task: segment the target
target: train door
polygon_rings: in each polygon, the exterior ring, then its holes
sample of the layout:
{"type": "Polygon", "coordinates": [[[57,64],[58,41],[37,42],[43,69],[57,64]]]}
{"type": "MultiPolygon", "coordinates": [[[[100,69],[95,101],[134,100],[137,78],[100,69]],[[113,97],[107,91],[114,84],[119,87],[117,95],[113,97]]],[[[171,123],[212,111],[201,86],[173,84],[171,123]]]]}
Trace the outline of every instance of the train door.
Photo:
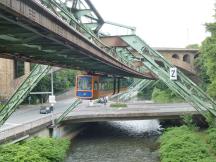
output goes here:
{"type": "Polygon", "coordinates": [[[93,99],[95,99],[99,98],[99,76],[93,76],[92,86],[93,88],[93,99]]]}
{"type": "Polygon", "coordinates": [[[116,87],[117,89],[116,82],[116,78],[113,78],[114,82],[113,80],[113,96],[116,92],[116,87]]]}
{"type": "Polygon", "coordinates": [[[117,78],[117,93],[121,92],[120,91],[120,87],[121,81],[120,83],[120,78],[117,78]]]}

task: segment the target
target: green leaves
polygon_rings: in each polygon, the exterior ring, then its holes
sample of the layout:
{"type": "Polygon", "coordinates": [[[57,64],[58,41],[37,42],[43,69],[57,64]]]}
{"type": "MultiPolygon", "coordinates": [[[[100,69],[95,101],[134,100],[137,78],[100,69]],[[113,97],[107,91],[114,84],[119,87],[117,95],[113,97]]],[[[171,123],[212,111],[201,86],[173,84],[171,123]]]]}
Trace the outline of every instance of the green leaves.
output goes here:
{"type": "Polygon", "coordinates": [[[171,91],[171,90],[167,88],[168,89],[160,89],[156,87],[155,87],[153,91],[152,96],[153,101],[155,101],[157,103],[166,103],[177,102],[181,102],[184,100],[179,96],[175,95],[175,93],[171,91]]]}
{"type": "Polygon", "coordinates": [[[187,127],[185,126],[180,126],[182,127],[178,127],[168,128],[161,137],[160,153],[161,161],[164,162],[214,162],[216,161],[212,155],[211,155],[207,144],[201,138],[198,134],[187,127]]]}
{"type": "Polygon", "coordinates": [[[44,138],[34,138],[22,144],[16,144],[1,146],[0,149],[0,161],[5,162],[60,162],[64,160],[65,156],[70,144],[70,141],[65,139],[44,138]]]}
{"type": "Polygon", "coordinates": [[[216,96],[216,56],[216,22],[214,23],[210,23],[206,24],[206,30],[210,32],[211,34],[211,36],[206,38],[202,43],[200,50],[200,54],[198,60],[198,61],[196,64],[198,67],[199,74],[205,83],[203,84],[207,84],[207,91],[209,94],[211,96],[215,98],[216,96]],[[205,76],[207,75],[208,77],[205,76]],[[210,84],[209,82],[210,80],[210,84]]]}

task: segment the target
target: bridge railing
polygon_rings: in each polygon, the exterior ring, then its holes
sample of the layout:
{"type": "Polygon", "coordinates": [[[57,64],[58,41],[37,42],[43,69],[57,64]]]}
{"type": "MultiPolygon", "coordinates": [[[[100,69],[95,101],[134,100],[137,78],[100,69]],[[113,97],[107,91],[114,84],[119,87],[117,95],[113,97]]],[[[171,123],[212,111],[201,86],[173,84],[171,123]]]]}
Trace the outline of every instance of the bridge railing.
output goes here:
{"type": "Polygon", "coordinates": [[[56,114],[52,116],[53,115],[46,116],[42,118],[30,121],[25,123],[19,124],[17,124],[17,125],[10,128],[0,129],[0,141],[6,140],[8,138],[14,136],[16,136],[22,133],[25,135],[29,134],[31,130],[45,124],[51,124],[52,120],[56,119],[61,113],[58,113],[56,114]]]}

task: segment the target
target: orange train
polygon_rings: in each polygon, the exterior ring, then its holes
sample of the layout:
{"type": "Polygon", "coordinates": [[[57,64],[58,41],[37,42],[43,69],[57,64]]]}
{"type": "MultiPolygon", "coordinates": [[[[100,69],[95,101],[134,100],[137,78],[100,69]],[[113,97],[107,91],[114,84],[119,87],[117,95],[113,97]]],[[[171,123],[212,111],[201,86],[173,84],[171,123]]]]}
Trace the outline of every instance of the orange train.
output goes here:
{"type": "Polygon", "coordinates": [[[98,75],[78,75],[76,78],[76,85],[75,89],[76,93],[76,96],[82,99],[90,99],[88,100],[96,99],[107,96],[113,95],[127,90],[128,84],[129,84],[128,79],[116,77],[110,77],[98,75]]]}

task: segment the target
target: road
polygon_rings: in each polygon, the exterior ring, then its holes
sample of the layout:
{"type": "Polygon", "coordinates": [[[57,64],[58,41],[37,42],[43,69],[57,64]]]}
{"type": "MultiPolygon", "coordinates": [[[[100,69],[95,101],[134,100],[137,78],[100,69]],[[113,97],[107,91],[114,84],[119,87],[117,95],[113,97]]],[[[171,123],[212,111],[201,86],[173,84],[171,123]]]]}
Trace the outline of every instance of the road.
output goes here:
{"type": "MultiPolygon", "coordinates": [[[[21,125],[28,122],[39,119],[45,116],[49,116],[52,114],[41,114],[39,113],[40,107],[42,105],[28,105],[24,106],[21,106],[21,108],[15,111],[11,116],[0,129],[0,131],[6,129],[17,126],[17,125],[21,125]]],[[[54,114],[57,114],[62,112],[72,103],[72,99],[65,99],[60,101],[55,104],[54,114]]],[[[42,104],[45,105],[50,105],[48,104],[42,104]]]]}
{"type": "Polygon", "coordinates": [[[138,101],[134,102],[131,102],[127,103],[127,107],[123,108],[114,108],[109,106],[109,104],[107,105],[97,104],[97,105],[90,107],[85,106],[87,105],[81,105],[71,113],[69,113],[67,118],[64,122],[86,122],[99,121],[120,120],[150,119],[174,118],[181,116],[179,115],[190,114],[199,114],[192,106],[186,103],[163,104],[147,103],[143,101],[138,101]]]}
{"type": "MultiPolygon", "coordinates": [[[[83,103],[78,106],[73,112],[68,115],[69,116],[68,120],[76,120],[80,119],[83,121],[84,117],[85,118],[89,120],[91,119],[89,118],[101,120],[101,117],[104,117],[108,119],[112,117],[112,116],[116,119],[118,118],[127,117],[127,116],[132,118],[133,116],[138,117],[150,116],[155,117],[153,116],[167,115],[165,114],[171,115],[175,115],[179,113],[183,113],[187,112],[192,113],[196,113],[196,112],[193,107],[188,104],[184,103],[172,104],[160,104],[146,103],[142,101],[130,102],[128,103],[128,107],[124,108],[113,108],[109,106],[109,104],[105,105],[101,104],[96,104],[93,106],[88,106],[88,101],[83,101],[83,103]]],[[[46,116],[50,116],[52,114],[41,114],[39,113],[40,105],[25,105],[27,106],[22,106],[22,108],[13,113],[13,114],[0,129],[0,131],[3,130],[10,128],[15,127],[18,125],[22,125],[22,124],[42,118],[46,116]]],[[[61,100],[56,103],[54,107],[55,107],[53,115],[58,114],[59,114],[66,110],[69,105],[73,102],[73,98],[69,98],[67,99],[61,100]]]]}

